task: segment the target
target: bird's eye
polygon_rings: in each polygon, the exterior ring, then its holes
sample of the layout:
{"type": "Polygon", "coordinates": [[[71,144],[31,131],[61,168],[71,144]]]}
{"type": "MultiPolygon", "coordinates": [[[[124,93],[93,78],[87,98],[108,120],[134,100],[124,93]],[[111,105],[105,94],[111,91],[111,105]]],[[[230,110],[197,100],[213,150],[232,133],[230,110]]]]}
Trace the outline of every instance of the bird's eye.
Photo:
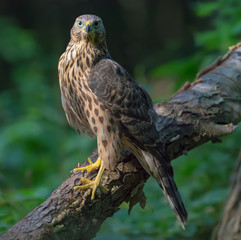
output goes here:
{"type": "Polygon", "coordinates": [[[97,21],[95,21],[94,24],[95,27],[99,27],[99,22],[97,21]]]}
{"type": "Polygon", "coordinates": [[[78,23],[78,26],[81,26],[82,24],[82,22],[80,20],[78,23]]]}

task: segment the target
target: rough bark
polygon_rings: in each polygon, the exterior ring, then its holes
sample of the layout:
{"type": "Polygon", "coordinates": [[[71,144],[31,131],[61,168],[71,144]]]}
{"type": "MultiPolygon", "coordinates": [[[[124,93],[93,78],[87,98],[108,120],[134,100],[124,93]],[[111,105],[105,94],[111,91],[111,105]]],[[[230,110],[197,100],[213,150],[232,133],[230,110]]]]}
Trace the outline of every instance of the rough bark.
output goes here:
{"type": "MultiPolygon", "coordinates": [[[[214,63],[200,72],[195,80],[192,84],[186,83],[168,102],[156,104],[155,108],[160,116],[160,126],[162,134],[161,139],[168,152],[170,159],[173,159],[185,153],[189,150],[208,141],[219,141],[220,137],[230,134],[235,130],[235,124],[241,121],[241,43],[236,46],[232,47],[226,55],[220,58],[214,63]]],[[[124,201],[130,201],[130,208],[139,201],[143,207],[145,203],[145,197],[142,191],[143,186],[148,176],[141,167],[136,159],[127,151],[123,151],[121,161],[118,165],[119,172],[109,172],[105,171],[102,178],[102,183],[107,186],[110,190],[108,194],[104,194],[98,193],[95,200],[90,201],[90,191],[77,192],[73,193],[73,187],[80,175],[71,176],[59,187],[53,192],[49,198],[1,236],[0,240],[11,239],[82,239],[87,240],[93,238],[104,220],[108,217],[112,216],[118,209],[119,205],[124,201]]],[[[92,159],[96,159],[97,154],[93,153],[92,159]]]]}
{"type": "Polygon", "coordinates": [[[234,173],[233,178],[230,194],[226,204],[224,212],[221,220],[219,224],[215,230],[213,240],[240,240],[241,238],[241,184],[240,186],[241,180],[241,152],[240,152],[237,165],[234,173]]]}

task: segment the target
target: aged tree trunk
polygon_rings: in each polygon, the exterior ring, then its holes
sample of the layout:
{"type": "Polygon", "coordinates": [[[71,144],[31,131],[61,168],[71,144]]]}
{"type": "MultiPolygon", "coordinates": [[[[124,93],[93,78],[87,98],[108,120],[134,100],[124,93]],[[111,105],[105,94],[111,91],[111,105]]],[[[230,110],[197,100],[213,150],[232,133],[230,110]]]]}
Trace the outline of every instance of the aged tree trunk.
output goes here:
{"type": "MultiPolygon", "coordinates": [[[[230,134],[236,129],[235,124],[241,121],[241,43],[236,46],[232,47],[228,53],[211,65],[200,72],[195,80],[192,84],[186,83],[168,102],[156,104],[155,108],[160,116],[160,126],[162,134],[161,140],[168,151],[171,160],[202,144],[210,140],[214,142],[218,140],[222,136],[230,134]]],[[[124,201],[130,201],[130,208],[135,204],[140,202],[141,206],[145,206],[145,197],[142,191],[143,186],[148,176],[139,164],[137,160],[127,151],[123,151],[120,163],[118,165],[119,172],[112,172],[105,171],[102,178],[102,183],[110,189],[109,194],[104,194],[98,193],[95,200],[90,201],[90,190],[73,193],[73,187],[80,175],[71,176],[59,187],[54,191],[48,199],[16,224],[0,237],[1,240],[20,239],[26,240],[31,239],[80,239],[87,240],[93,238],[104,220],[112,215],[119,210],[119,205],[124,201]]],[[[91,159],[96,159],[97,155],[95,152],[91,159]]]]}
{"type": "Polygon", "coordinates": [[[214,240],[240,240],[241,238],[241,184],[240,186],[241,180],[241,152],[240,152],[237,165],[234,173],[233,178],[230,194],[228,199],[226,205],[222,218],[214,233],[214,240]]]}

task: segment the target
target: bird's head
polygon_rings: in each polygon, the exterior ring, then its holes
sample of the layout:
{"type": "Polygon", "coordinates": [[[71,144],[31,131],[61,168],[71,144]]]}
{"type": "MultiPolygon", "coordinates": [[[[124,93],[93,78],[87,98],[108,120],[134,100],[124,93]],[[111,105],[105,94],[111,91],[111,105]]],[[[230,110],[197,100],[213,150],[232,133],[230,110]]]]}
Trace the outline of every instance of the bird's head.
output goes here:
{"type": "Polygon", "coordinates": [[[105,40],[106,32],[102,21],[99,17],[94,15],[86,14],[87,15],[82,15],[77,18],[71,30],[71,39],[76,42],[87,41],[92,42],[90,43],[96,44],[105,42],[105,40]]]}

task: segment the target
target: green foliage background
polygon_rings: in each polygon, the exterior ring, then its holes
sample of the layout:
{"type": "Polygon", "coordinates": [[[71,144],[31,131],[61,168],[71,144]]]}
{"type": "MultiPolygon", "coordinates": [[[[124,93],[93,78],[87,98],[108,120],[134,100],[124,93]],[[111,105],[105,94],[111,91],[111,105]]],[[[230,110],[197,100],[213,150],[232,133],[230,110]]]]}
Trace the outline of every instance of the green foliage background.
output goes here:
{"type": "MultiPolygon", "coordinates": [[[[78,136],[68,125],[61,107],[57,76],[57,66],[58,58],[67,43],[60,40],[56,45],[58,50],[50,51],[39,37],[38,33],[31,28],[21,26],[17,17],[1,14],[0,19],[0,60],[1,76],[0,111],[0,234],[5,231],[48,197],[57,186],[68,177],[69,171],[79,162],[87,158],[95,146],[95,141],[83,136],[78,136]]],[[[224,138],[221,144],[206,144],[173,162],[175,173],[175,178],[189,213],[189,223],[185,232],[178,225],[161,192],[154,180],[150,179],[145,186],[145,193],[147,197],[147,207],[143,210],[137,205],[128,217],[128,204],[123,204],[120,211],[104,223],[96,238],[100,240],[109,239],[125,240],[130,239],[146,240],[161,239],[171,240],[180,239],[209,239],[221,215],[228,194],[231,177],[240,147],[240,130],[238,129],[232,136],[224,138]]],[[[169,38],[162,42],[164,46],[161,53],[148,53],[136,63],[132,63],[132,67],[127,66],[137,80],[142,82],[147,88],[152,89],[148,79],[162,79],[168,76],[176,80],[172,92],[179,88],[186,80],[192,81],[199,69],[214,61],[218,56],[224,54],[230,46],[240,41],[241,31],[241,5],[238,0],[220,1],[187,1],[185,7],[194,22],[188,25],[190,50],[186,50],[185,38],[179,41],[169,38]],[[170,51],[175,51],[179,53],[171,56],[170,51]]],[[[128,1],[115,1],[121,10],[134,8],[141,12],[144,7],[136,3],[134,7],[129,5],[128,1]]],[[[111,48],[118,47],[112,42],[111,48]]],[[[111,35],[115,35],[114,29],[111,35]]],[[[118,56],[117,50],[114,56],[118,56]]]]}

